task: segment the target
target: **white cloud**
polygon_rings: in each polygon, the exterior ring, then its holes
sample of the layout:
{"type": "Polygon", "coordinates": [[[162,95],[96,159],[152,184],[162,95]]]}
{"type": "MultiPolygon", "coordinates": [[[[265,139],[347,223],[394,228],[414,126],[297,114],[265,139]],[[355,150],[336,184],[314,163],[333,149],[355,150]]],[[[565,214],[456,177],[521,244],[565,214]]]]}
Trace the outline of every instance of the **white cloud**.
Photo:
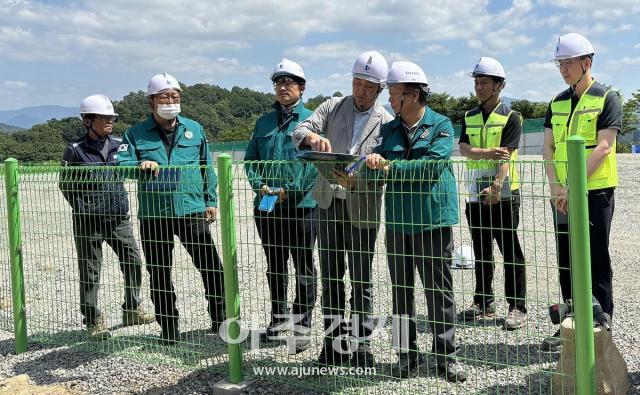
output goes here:
{"type": "Polygon", "coordinates": [[[454,96],[464,96],[474,91],[473,80],[469,76],[469,70],[459,70],[446,75],[432,75],[434,76],[427,75],[430,87],[433,92],[442,93],[447,93],[454,96]]]}
{"type": "Polygon", "coordinates": [[[623,24],[613,29],[614,32],[623,32],[633,30],[633,25],[629,24],[623,24]]]}
{"type": "MultiPolygon", "coordinates": [[[[397,52],[390,52],[382,51],[383,55],[387,60],[389,64],[390,67],[392,63],[396,61],[403,61],[410,60],[410,58],[401,53],[397,52]]],[[[421,51],[417,52],[420,53],[424,53],[421,51]]]]}
{"type": "Polygon", "coordinates": [[[484,35],[482,40],[476,39],[468,40],[467,45],[473,49],[482,49],[483,52],[489,54],[496,54],[513,53],[517,48],[527,46],[533,42],[532,38],[524,34],[516,34],[508,31],[500,30],[501,31],[490,32],[484,35]]]}
{"type": "Polygon", "coordinates": [[[467,45],[469,48],[478,49],[482,48],[483,43],[481,40],[477,39],[471,39],[467,41],[467,45]]]}
{"type": "Polygon", "coordinates": [[[542,61],[548,60],[550,61],[553,57],[556,46],[558,39],[559,34],[553,34],[546,37],[549,37],[541,41],[543,46],[529,51],[528,55],[539,60],[544,60],[542,61]]]}
{"type": "Polygon", "coordinates": [[[285,55],[288,56],[302,64],[328,60],[334,60],[343,61],[347,60],[348,63],[352,63],[360,53],[364,51],[363,47],[359,44],[353,41],[346,41],[342,42],[333,42],[310,46],[303,46],[293,47],[285,50],[285,55]]]}
{"type": "Polygon", "coordinates": [[[620,18],[628,15],[640,13],[640,6],[636,0],[608,0],[605,2],[598,0],[539,0],[540,5],[549,5],[569,10],[575,16],[581,16],[588,15],[597,19],[612,20],[616,18],[620,18]]]}
{"type": "Polygon", "coordinates": [[[9,80],[3,82],[3,86],[7,87],[5,88],[16,89],[16,88],[20,89],[28,87],[30,85],[26,82],[22,81],[13,81],[9,80]]]}
{"type": "Polygon", "coordinates": [[[507,85],[504,92],[505,96],[517,98],[525,98],[532,101],[538,101],[545,102],[550,100],[553,96],[566,88],[556,66],[551,62],[532,62],[519,65],[507,69],[507,85]]]}
{"type": "Polygon", "coordinates": [[[317,79],[311,79],[307,81],[306,88],[307,92],[305,94],[306,97],[311,97],[319,94],[330,95],[337,91],[339,91],[345,95],[351,94],[351,84],[352,78],[350,73],[333,73],[323,78],[317,79]]]}
{"type": "Polygon", "coordinates": [[[6,27],[2,26],[4,27],[0,27],[0,44],[4,43],[15,42],[19,42],[26,39],[30,38],[31,34],[29,31],[17,26],[11,27],[6,27]]]}
{"type": "Polygon", "coordinates": [[[436,44],[431,44],[424,48],[419,51],[419,53],[424,54],[450,54],[450,51],[443,46],[444,45],[436,44]]]}
{"type": "Polygon", "coordinates": [[[624,66],[636,65],[640,65],[640,56],[638,57],[624,57],[620,59],[610,60],[609,59],[608,64],[614,68],[618,68],[624,66]]]}
{"type": "Polygon", "coordinates": [[[635,49],[640,49],[640,43],[639,43],[635,45],[634,46],[635,49]]]}
{"type": "Polygon", "coordinates": [[[599,40],[597,41],[591,41],[595,51],[597,55],[605,54],[610,52],[609,46],[605,44],[601,41],[599,40]]]}

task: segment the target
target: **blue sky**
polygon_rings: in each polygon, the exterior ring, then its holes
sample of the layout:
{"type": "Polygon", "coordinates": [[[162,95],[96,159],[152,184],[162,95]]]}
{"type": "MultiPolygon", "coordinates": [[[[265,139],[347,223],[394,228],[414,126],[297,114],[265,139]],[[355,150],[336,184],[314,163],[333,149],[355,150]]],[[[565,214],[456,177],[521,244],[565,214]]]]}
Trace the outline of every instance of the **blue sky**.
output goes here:
{"type": "Polygon", "coordinates": [[[565,87],[555,66],[550,62],[558,35],[573,31],[586,35],[595,46],[594,74],[598,80],[616,86],[626,97],[640,88],[640,3],[636,0],[520,0],[511,1],[387,0],[344,0],[302,1],[245,0],[225,1],[184,0],[44,1],[0,0],[0,111],[41,104],[77,105],[87,95],[101,93],[118,100],[131,91],[144,90],[150,76],[167,71],[186,84],[205,82],[228,88],[239,86],[264,91],[272,90],[268,76],[278,61],[285,56],[302,64],[308,77],[306,97],[337,92],[350,93],[350,68],[358,53],[376,48],[391,62],[395,60],[411,60],[422,66],[434,91],[460,96],[472,91],[472,81],[467,75],[480,56],[492,56],[502,61],[507,73],[506,96],[545,102],[565,87]]]}

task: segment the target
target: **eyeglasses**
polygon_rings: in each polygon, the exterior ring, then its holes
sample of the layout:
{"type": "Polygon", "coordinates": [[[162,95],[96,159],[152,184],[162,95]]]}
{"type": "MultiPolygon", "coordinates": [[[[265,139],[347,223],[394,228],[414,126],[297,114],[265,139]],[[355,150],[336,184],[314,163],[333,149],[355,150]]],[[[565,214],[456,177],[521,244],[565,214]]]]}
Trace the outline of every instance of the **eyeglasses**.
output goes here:
{"type": "Polygon", "coordinates": [[[289,78],[281,78],[273,82],[274,89],[275,88],[279,88],[284,86],[287,89],[294,85],[298,85],[299,83],[293,79],[289,78]]]}
{"type": "Polygon", "coordinates": [[[411,94],[416,90],[410,91],[408,91],[404,90],[406,91],[391,93],[393,92],[389,91],[389,96],[403,96],[411,94]]]}
{"type": "Polygon", "coordinates": [[[158,94],[160,95],[156,95],[157,100],[162,103],[167,103],[171,102],[176,103],[180,103],[181,98],[179,94],[158,94]]]}
{"type": "Polygon", "coordinates": [[[114,123],[118,122],[119,119],[118,116],[102,115],[97,115],[96,114],[95,119],[100,119],[106,122],[107,123],[111,122],[114,123]]]}
{"type": "Polygon", "coordinates": [[[569,66],[574,63],[578,62],[582,60],[582,58],[572,58],[574,59],[560,60],[556,60],[555,63],[558,68],[564,68],[569,66]]]}

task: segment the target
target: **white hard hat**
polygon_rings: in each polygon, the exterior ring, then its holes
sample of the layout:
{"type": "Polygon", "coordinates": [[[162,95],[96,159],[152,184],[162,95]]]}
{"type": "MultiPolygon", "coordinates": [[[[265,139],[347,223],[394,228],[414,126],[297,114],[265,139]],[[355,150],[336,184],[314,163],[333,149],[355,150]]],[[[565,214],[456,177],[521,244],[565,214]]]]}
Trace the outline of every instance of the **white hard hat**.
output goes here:
{"type": "Polygon", "coordinates": [[[353,77],[363,79],[371,82],[380,84],[385,82],[388,74],[388,64],[384,57],[378,51],[368,51],[359,55],[354,64],[351,71],[353,77]]]}
{"type": "Polygon", "coordinates": [[[299,78],[306,82],[306,78],[302,67],[297,63],[285,58],[283,58],[276,66],[271,74],[270,79],[273,81],[282,76],[291,76],[299,78]]]}
{"type": "Polygon", "coordinates": [[[162,73],[153,76],[150,80],[148,84],[147,92],[147,96],[151,96],[168,89],[173,89],[178,91],[182,91],[178,82],[174,77],[167,73],[162,73]]]}
{"type": "Polygon", "coordinates": [[[474,268],[475,264],[475,259],[474,255],[473,250],[470,246],[465,245],[457,248],[453,252],[451,268],[466,269],[474,268]]]}
{"type": "Polygon", "coordinates": [[[80,107],[80,115],[92,114],[112,116],[116,116],[118,115],[114,112],[114,108],[111,102],[107,96],[98,94],[89,96],[82,100],[80,107]]]}
{"type": "Polygon", "coordinates": [[[387,86],[403,83],[414,83],[426,85],[428,84],[426,75],[422,69],[417,64],[406,61],[397,61],[392,64],[387,77],[387,86]]]}
{"type": "Polygon", "coordinates": [[[503,66],[496,59],[489,57],[481,57],[471,73],[470,74],[471,77],[482,76],[492,76],[501,78],[505,79],[506,75],[503,66]]]}
{"type": "Polygon", "coordinates": [[[588,39],[582,35],[577,33],[568,33],[559,37],[555,52],[554,61],[558,60],[574,58],[582,56],[594,54],[595,52],[593,47],[588,39]]]}

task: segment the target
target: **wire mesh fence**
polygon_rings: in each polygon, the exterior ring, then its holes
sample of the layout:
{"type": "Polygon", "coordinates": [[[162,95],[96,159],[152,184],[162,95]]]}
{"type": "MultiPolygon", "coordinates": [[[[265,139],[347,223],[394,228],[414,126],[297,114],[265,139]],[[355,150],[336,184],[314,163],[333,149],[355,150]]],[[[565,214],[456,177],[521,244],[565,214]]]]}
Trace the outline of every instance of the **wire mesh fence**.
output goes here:
{"type": "MultiPolygon", "coordinates": [[[[198,167],[161,168],[158,174],[143,174],[134,168],[21,166],[20,194],[27,316],[31,339],[187,366],[227,369],[227,342],[240,341],[245,375],[319,392],[552,393],[552,379],[566,373],[557,371],[558,353],[546,352],[541,343],[557,330],[549,320],[548,305],[560,302],[553,216],[543,162],[525,159],[516,163],[521,186],[508,188],[490,206],[482,188],[469,181],[464,161],[414,163],[413,173],[370,171],[361,163],[327,163],[317,167],[299,162],[232,162],[237,274],[240,297],[240,339],[229,339],[220,311],[221,287],[212,244],[221,250],[220,223],[207,224],[202,212],[205,206],[188,209],[191,187],[202,190],[198,167]],[[159,316],[159,320],[128,326],[123,313],[139,308],[159,316]],[[95,342],[87,328],[101,315],[111,336],[95,342]],[[466,372],[466,382],[449,383],[446,363],[454,362],[466,372]],[[356,178],[339,179],[331,170],[348,168],[356,178]],[[126,202],[128,210],[112,212],[106,208],[126,202]],[[444,169],[452,174],[446,189],[441,182],[444,169]],[[138,252],[123,254],[123,243],[138,252]],[[172,325],[181,332],[168,337],[172,325]],[[326,189],[312,192],[324,180],[326,189]],[[91,265],[100,279],[88,274],[91,265]],[[177,294],[174,310],[171,289],[177,294]]],[[[5,290],[7,266],[0,271],[5,290]]]]}
{"type": "MultiPolygon", "coordinates": [[[[196,264],[206,261],[192,247],[207,247],[210,243],[184,235],[193,227],[206,228],[204,217],[189,223],[182,218],[158,213],[140,219],[137,196],[139,185],[171,189],[172,180],[139,183],[125,178],[131,170],[102,167],[75,167],[71,170],[63,168],[30,166],[21,168],[21,185],[20,190],[27,313],[30,335],[40,341],[58,343],[79,343],[90,349],[107,352],[147,357],[178,364],[217,366],[225,363],[226,345],[211,332],[212,327],[202,276],[192,262],[189,252],[196,254],[196,264]],[[137,309],[153,315],[155,307],[151,300],[150,281],[152,274],[157,278],[158,303],[167,308],[160,308],[158,316],[165,318],[177,315],[171,302],[170,278],[177,295],[175,309],[180,312],[178,325],[173,326],[181,331],[168,346],[159,341],[162,329],[155,321],[135,326],[137,309]],[[143,262],[143,245],[163,252],[172,248],[171,274],[166,273],[170,263],[157,258],[143,262]],[[92,341],[87,328],[94,325],[98,316],[108,331],[99,328],[97,336],[105,341],[92,341]],[[146,223],[153,238],[141,232],[141,225],[146,223]],[[120,207],[130,203],[131,218],[120,207]],[[62,181],[61,170],[66,171],[66,178],[62,181]],[[169,227],[178,234],[176,241],[169,227]]],[[[159,191],[152,202],[143,190],[141,201],[157,209],[171,192],[159,191]]],[[[212,227],[213,240],[217,239],[217,229],[212,227]]],[[[210,274],[216,271],[212,268],[203,270],[210,274]]],[[[183,176],[182,183],[193,183],[183,176]]]]}
{"type": "MultiPolygon", "coordinates": [[[[319,208],[315,218],[302,220],[318,223],[317,240],[313,263],[319,278],[318,297],[313,310],[314,322],[309,335],[311,347],[297,354],[295,347],[304,334],[300,327],[278,336],[276,342],[260,343],[259,350],[247,351],[245,361],[256,372],[255,366],[269,365],[288,366],[289,370],[303,366],[356,368],[343,375],[328,375],[314,381],[299,381],[305,386],[314,385],[316,389],[349,388],[370,391],[409,391],[510,392],[524,387],[534,392],[549,392],[558,354],[544,352],[542,340],[556,332],[548,317],[548,306],[560,300],[556,265],[553,222],[543,162],[523,161],[517,164],[523,181],[518,193],[491,210],[481,203],[467,203],[470,197],[463,162],[451,162],[457,191],[456,203],[460,208],[460,215],[450,227],[452,244],[438,246],[433,229],[423,230],[425,207],[411,205],[430,193],[446,201],[444,194],[431,190],[426,194],[411,183],[433,184],[436,178],[428,173],[414,173],[412,180],[405,180],[392,193],[387,180],[386,198],[379,207],[356,206],[352,200],[336,198],[325,209],[319,208]],[[477,245],[483,257],[476,257],[475,268],[485,267],[484,271],[470,270],[474,262],[464,262],[464,252],[473,250],[470,230],[464,214],[473,204],[481,206],[472,227],[498,230],[497,242],[506,247],[518,241],[505,237],[506,221],[495,223],[514,211],[521,219],[513,223],[526,261],[512,262],[513,269],[505,276],[504,259],[491,234],[479,236],[491,239],[477,245]],[[448,351],[446,344],[440,349],[432,347],[435,330],[437,339],[448,336],[442,332],[455,332],[457,359],[464,367],[469,378],[463,386],[447,383],[438,373],[438,363],[448,351]],[[516,330],[504,330],[509,308],[504,289],[526,286],[526,292],[512,292],[512,306],[522,306],[529,318],[516,330]],[[416,349],[423,360],[409,382],[396,379],[401,364],[398,352],[416,349]],[[448,310],[437,300],[444,298],[439,290],[444,281],[437,282],[438,277],[449,277],[455,305],[448,326],[442,320],[447,314],[429,316],[431,310],[448,310]],[[474,299],[489,299],[488,291],[495,295],[495,313],[464,320],[464,311],[474,304],[474,299]],[[348,357],[332,361],[322,356],[328,338],[334,346],[340,346],[348,357]],[[492,266],[490,248],[495,250],[495,271],[493,289],[476,285],[476,274],[481,273],[480,283],[492,280],[487,273],[492,266]],[[411,317],[405,324],[396,316],[394,306],[415,304],[411,317]],[[397,233],[422,234],[429,237],[410,237],[410,249],[401,249],[402,238],[397,233]],[[391,212],[405,211],[406,216],[391,222],[384,204],[395,204],[391,212]],[[441,270],[435,270],[438,247],[446,252],[441,270]],[[382,219],[379,224],[365,218],[377,216],[364,210],[380,210],[382,219]],[[411,339],[412,320],[416,328],[416,341],[402,341],[402,331],[411,339]],[[463,268],[449,270],[451,254],[463,268]],[[257,357],[266,353],[271,356],[266,361],[257,357]],[[347,346],[336,338],[351,340],[347,346]],[[413,228],[404,233],[402,227],[408,225],[413,228]],[[363,341],[362,331],[371,337],[363,341]]],[[[234,166],[235,177],[234,192],[240,204],[237,211],[237,223],[245,227],[239,238],[239,250],[248,255],[239,257],[243,326],[265,331],[274,322],[269,315],[276,305],[269,298],[269,263],[259,244],[265,242],[257,227],[253,231],[250,226],[256,215],[251,204],[256,195],[256,188],[249,185],[242,165],[234,166]]],[[[285,274],[289,279],[287,304],[294,310],[300,300],[299,273],[292,254],[285,274]]],[[[272,221],[289,221],[295,216],[291,211],[274,208],[272,221]]],[[[346,193],[368,195],[366,199],[376,200],[375,191],[355,189],[346,193]]],[[[287,246],[293,246],[302,233],[295,235],[290,230],[287,246]]],[[[447,211],[447,206],[438,207],[430,206],[431,211],[447,211]]],[[[291,384],[291,378],[278,376],[273,378],[291,384]]],[[[304,321],[304,315],[294,311],[294,316],[304,321]]],[[[263,183],[273,186],[267,176],[263,183]]]]}

